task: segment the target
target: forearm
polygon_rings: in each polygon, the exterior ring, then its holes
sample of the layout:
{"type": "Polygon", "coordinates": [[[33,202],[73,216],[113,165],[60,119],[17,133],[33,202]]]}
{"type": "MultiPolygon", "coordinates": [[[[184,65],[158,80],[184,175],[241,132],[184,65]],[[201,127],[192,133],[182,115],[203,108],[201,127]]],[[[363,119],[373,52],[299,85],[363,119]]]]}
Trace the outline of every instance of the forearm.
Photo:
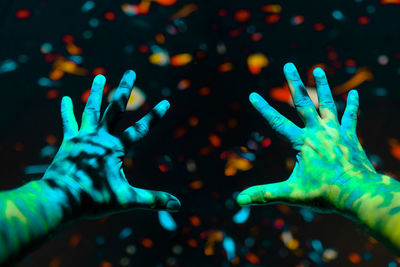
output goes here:
{"type": "Polygon", "coordinates": [[[8,263],[23,256],[32,247],[36,244],[45,239],[52,233],[62,224],[73,219],[76,213],[76,207],[73,203],[76,198],[63,187],[49,179],[42,179],[37,181],[33,181],[21,187],[14,190],[6,191],[0,193],[0,264],[8,263]]]}
{"type": "Polygon", "coordinates": [[[343,186],[333,186],[330,192],[329,198],[331,203],[333,203],[337,212],[353,220],[373,236],[390,247],[398,254],[400,254],[400,183],[394,179],[384,175],[370,172],[357,175],[351,179],[343,181],[343,186]]]}

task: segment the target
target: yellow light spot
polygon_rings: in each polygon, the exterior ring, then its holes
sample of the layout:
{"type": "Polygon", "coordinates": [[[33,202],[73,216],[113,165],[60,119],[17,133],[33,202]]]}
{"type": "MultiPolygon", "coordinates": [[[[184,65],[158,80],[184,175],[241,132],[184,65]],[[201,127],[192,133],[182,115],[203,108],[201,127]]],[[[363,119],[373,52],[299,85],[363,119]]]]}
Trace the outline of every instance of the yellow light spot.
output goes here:
{"type": "Polygon", "coordinates": [[[261,53],[255,53],[257,54],[252,54],[247,58],[247,62],[248,66],[250,72],[255,75],[260,73],[263,67],[267,67],[269,63],[269,61],[265,55],[261,53]]]}
{"type": "Polygon", "coordinates": [[[5,211],[6,217],[9,221],[10,220],[14,218],[18,219],[20,221],[25,224],[27,223],[27,219],[26,218],[20,211],[16,205],[11,200],[7,200],[6,203],[6,209],[5,211]]]}

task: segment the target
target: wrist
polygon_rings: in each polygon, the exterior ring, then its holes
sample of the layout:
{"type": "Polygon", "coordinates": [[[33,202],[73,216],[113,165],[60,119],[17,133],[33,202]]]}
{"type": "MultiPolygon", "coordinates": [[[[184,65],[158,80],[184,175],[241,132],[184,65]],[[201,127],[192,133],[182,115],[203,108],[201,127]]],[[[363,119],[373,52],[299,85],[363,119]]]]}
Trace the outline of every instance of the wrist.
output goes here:
{"type": "Polygon", "coordinates": [[[391,184],[396,181],[388,176],[371,171],[351,171],[353,172],[348,172],[344,175],[336,179],[335,182],[329,185],[326,197],[328,201],[333,207],[335,211],[344,215],[349,214],[353,214],[359,207],[364,197],[370,198],[376,196],[377,188],[382,189],[391,185],[391,184]]]}

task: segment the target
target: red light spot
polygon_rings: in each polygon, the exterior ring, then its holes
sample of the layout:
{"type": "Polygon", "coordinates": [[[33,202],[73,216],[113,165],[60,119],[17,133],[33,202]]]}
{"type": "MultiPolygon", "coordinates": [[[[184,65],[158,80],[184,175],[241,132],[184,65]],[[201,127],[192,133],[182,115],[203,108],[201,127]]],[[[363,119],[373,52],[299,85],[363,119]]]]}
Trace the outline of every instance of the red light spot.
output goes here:
{"type": "Polygon", "coordinates": [[[225,9],[222,9],[218,10],[218,16],[223,17],[227,16],[228,15],[228,11],[225,9]]]}
{"type": "Polygon", "coordinates": [[[81,97],[82,102],[85,103],[86,103],[90,94],[90,89],[89,89],[85,91],[84,91],[81,97]]]}
{"type": "Polygon", "coordinates": [[[239,22],[244,22],[249,20],[251,16],[251,12],[249,10],[243,9],[239,9],[241,10],[237,10],[234,15],[234,19],[239,22]]]}
{"type": "Polygon", "coordinates": [[[251,35],[251,39],[253,42],[257,42],[261,40],[263,36],[261,33],[255,33],[251,35]]]}
{"type": "Polygon", "coordinates": [[[140,45],[138,48],[138,50],[139,52],[144,54],[145,53],[149,52],[149,47],[146,45],[140,45]]]}
{"type": "Polygon", "coordinates": [[[265,22],[265,23],[270,24],[277,24],[275,23],[279,22],[280,19],[280,15],[278,14],[272,14],[267,16],[266,15],[265,22]]]}
{"type": "Polygon", "coordinates": [[[325,29],[325,25],[322,23],[315,23],[313,27],[315,31],[321,31],[325,29]]]}
{"type": "Polygon", "coordinates": [[[106,12],[104,15],[105,19],[109,20],[107,21],[111,21],[115,20],[116,16],[115,13],[114,13],[110,11],[106,12]]]}
{"type": "Polygon", "coordinates": [[[17,10],[15,13],[15,17],[19,19],[25,19],[30,17],[31,15],[31,11],[26,9],[19,9],[21,10],[17,10]]]}
{"type": "Polygon", "coordinates": [[[258,256],[255,254],[251,252],[249,252],[245,254],[246,259],[252,264],[260,264],[260,260],[258,256]]]}
{"type": "Polygon", "coordinates": [[[71,35],[64,35],[62,38],[62,40],[63,42],[68,44],[73,43],[75,42],[73,41],[75,41],[73,36],[71,35]]]}
{"type": "Polygon", "coordinates": [[[370,18],[366,16],[362,16],[358,18],[358,23],[361,25],[365,25],[370,23],[370,18]]]}
{"type": "Polygon", "coordinates": [[[277,218],[274,222],[274,224],[273,222],[275,228],[278,229],[282,229],[284,227],[285,223],[283,219],[279,218],[277,218]]]}
{"type": "Polygon", "coordinates": [[[154,246],[154,244],[152,240],[148,238],[144,238],[142,241],[142,245],[147,248],[150,248],[154,246]]]}
{"type": "Polygon", "coordinates": [[[98,75],[100,74],[105,75],[106,71],[105,68],[101,67],[95,67],[97,68],[93,69],[92,73],[94,74],[92,75],[98,75]]]}
{"type": "Polygon", "coordinates": [[[209,140],[211,144],[215,147],[220,147],[221,145],[221,140],[217,135],[213,134],[212,134],[209,136],[209,140]]]}
{"type": "Polygon", "coordinates": [[[47,91],[46,96],[47,98],[52,99],[53,99],[59,96],[59,91],[56,89],[49,89],[51,90],[47,91]]]}
{"type": "Polygon", "coordinates": [[[271,142],[271,139],[270,138],[266,138],[262,140],[261,145],[261,146],[265,148],[269,146],[270,146],[271,142]]]}
{"type": "Polygon", "coordinates": [[[356,61],[352,59],[347,59],[345,62],[345,64],[346,66],[353,67],[357,65],[356,61]]]}

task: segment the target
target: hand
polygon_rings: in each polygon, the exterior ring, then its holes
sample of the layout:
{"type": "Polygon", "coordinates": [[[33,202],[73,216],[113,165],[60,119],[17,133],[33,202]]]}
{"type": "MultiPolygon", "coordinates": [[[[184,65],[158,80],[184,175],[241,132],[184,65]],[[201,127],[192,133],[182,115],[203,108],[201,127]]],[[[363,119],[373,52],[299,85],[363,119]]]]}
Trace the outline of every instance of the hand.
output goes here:
{"type": "Polygon", "coordinates": [[[115,125],[119,118],[125,110],[136,76],[135,72],[129,70],[124,75],[109,105],[100,121],[100,111],[103,92],[105,84],[105,77],[99,74],[95,77],[85,109],[83,113],[81,126],[79,130],[73,111],[72,100],[68,97],[63,97],[61,105],[61,110],[64,132],[64,138],[61,146],[52,163],[43,177],[50,184],[54,183],[67,191],[72,198],[80,216],[100,216],[114,212],[136,208],[163,209],[175,211],[180,208],[180,201],[169,193],[136,188],[129,184],[122,169],[123,159],[126,151],[133,143],[138,141],[147,134],[153,121],[163,116],[169,108],[169,102],[165,100],[157,104],[153,110],[133,125],[121,133],[115,132],[115,125]]]}
{"type": "Polygon", "coordinates": [[[250,94],[250,100],[253,105],[270,124],[272,128],[289,141],[294,149],[299,151],[296,157],[296,162],[293,172],[286,181],[275,183],[250,187],[239,194],[237,201],[240,205],[259,204],[267,204],[279,202],[301,206],[307,206],[319,211],[327,211],[333,208],[333,202],[336,197],[337,187],[346,187],[351,180],[353,186],[356,179],[360,179],[362,173],[376,173],[361,146],[356,135],[356,126],[358,106],[358,96],[357,91],[353,90],[348,94],[347,105],[341,123],[338,122],[336,107],[324,71],[320,68],[314,69],[313,73],[316,83],[319,105],[319,115],[310,99],[295,67],[291,62],[284,66],[284,71],[297,112],[305,124],[305,128],[300,128],[279,113],[273,108],[257,93],[250,94]]]}

